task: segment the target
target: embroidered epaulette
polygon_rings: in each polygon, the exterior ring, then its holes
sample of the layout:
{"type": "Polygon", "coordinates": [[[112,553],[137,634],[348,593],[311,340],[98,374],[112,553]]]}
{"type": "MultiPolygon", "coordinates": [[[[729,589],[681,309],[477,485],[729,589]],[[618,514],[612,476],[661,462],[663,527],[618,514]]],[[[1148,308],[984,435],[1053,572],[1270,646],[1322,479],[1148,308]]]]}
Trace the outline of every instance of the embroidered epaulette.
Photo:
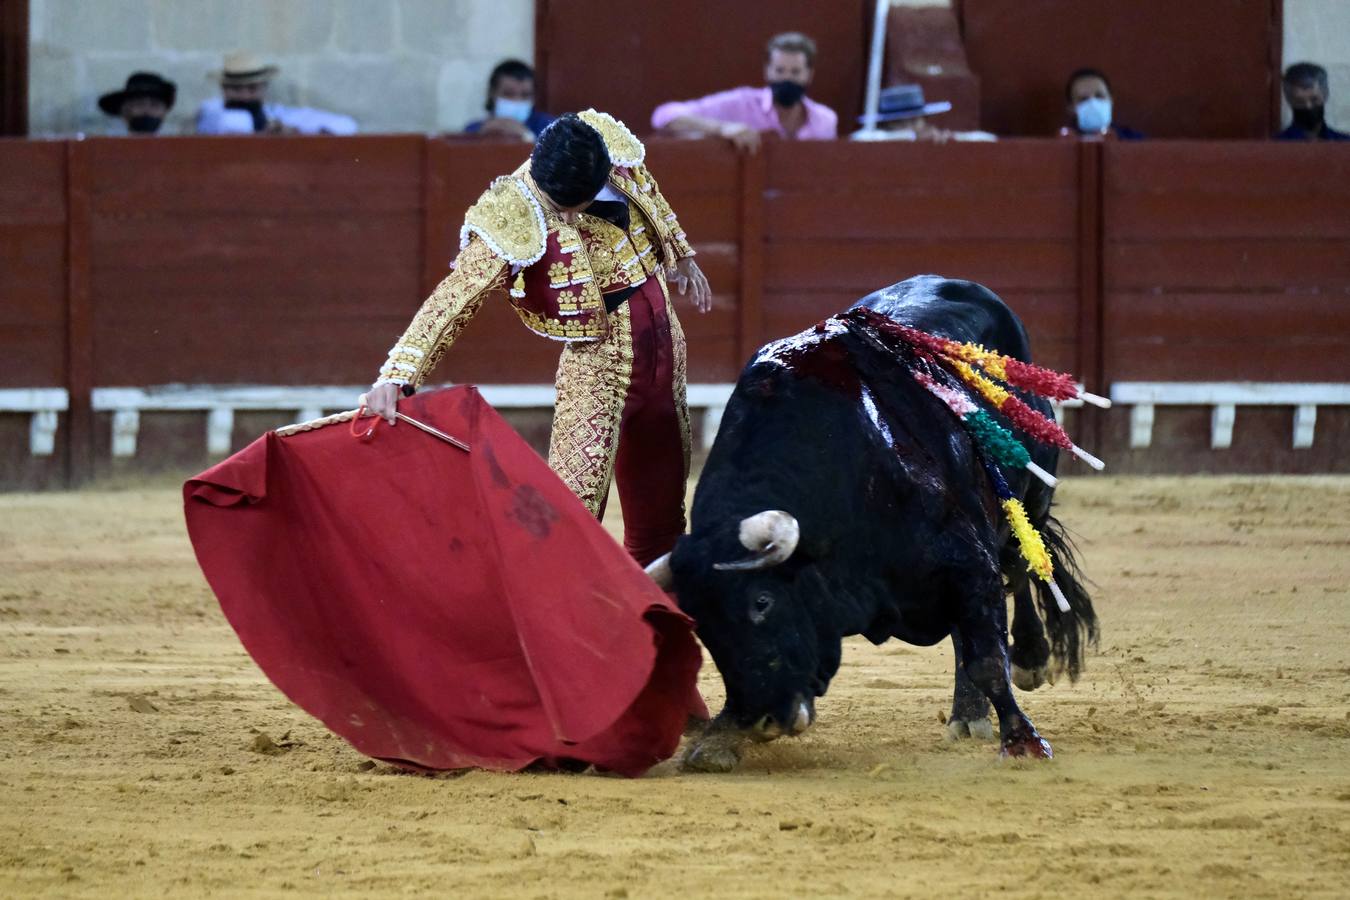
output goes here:
{"type": "Polygon", "coordinates": [[[622,122],[610,115],[593,109],[588,109],[576,115],[599,132],[604,142],[612,164],[617,167],[633,167],[641,165],[645,158],[645,147],[631,131],[622,122]]]}
{"type": "Polygon", "coordinates": [[[547,229],[542,208],[521,179],[514,176],[497,178],[467,212],[460,234],[461,249],[467,246],[471,235],[479,235],[496,255],[517,266],[528,266],[539,260],[546,253],[547,229]]]}

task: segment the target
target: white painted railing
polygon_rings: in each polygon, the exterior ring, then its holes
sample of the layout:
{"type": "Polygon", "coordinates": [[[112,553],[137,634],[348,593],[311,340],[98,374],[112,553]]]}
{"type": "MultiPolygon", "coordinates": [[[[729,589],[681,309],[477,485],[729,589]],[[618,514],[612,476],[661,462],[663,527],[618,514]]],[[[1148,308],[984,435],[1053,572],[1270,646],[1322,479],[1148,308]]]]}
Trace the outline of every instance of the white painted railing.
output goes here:
{"type": "Polygon", "coordinates": [[[30,413],[29,442],[30,454],[34,456],[50,456],[53,452],[60,413],[69,409],[68,391],[63,388],[10,388],[0,389],[0,412],[30,413]]]}
{"type": "MultiPolygon", "coordinates": [[[[145,388],[121,387],[95,388],[92,393],[93,410],[112,413],[112,455],[122,457],[135,456],[141,411],[199,411],[207,413],[207,448],[212,455],[228,454],[236,411],[295,411],[298,422],[317,418],[329,412],[353,408],[363,386],[244,386],[166,385],[145,388]]],[[[1237,407],[1247,405],[1285,405],[1294,407],[1292,447],[1305,448],[1313,446],[1317,406],[1350,404],[1350,383],[1178,382],[1116,382],[1109,395],[1115,403],[1130,405],[1130,447],[1150,447],[1156,405],[1202,405],[1212,407],[1211,446],[1220,450],[1231,446],[1237,407]]],[[[68,410],[68,394],[64,388],[0,388],[0,412],[30,413],[30,453],[36,456],[52,455],[60,413],[68,410]]],[[[728,383],[688,385],[689,407],[703,414],[702,447],[710,448],[734,385],[728,383]]],[[[479,385],[484,398],[496,408],[552,408],[556,394],[551,384],[479,385]]],[[[1054,406],[1058,418],[1065,407],[1082,406],[1075,400],[1054,406]]]]}
{"type": "Polygon", "coordinates": [[[1350,383],[1210,382],[1116,382],[1111,389],[1110,398],[1113,402],[1130,406],[1130,448],[1148,448],[1151,444],[1156,406],[1198,405],[1211,407],[1211,448],[1224,449],[1231,447],[1237,407],[1255,405],[1294,406],[1292,448],[1299,449],[1311,447],[1314,441],[1317,406],[1350,404],[1350,383]]]}
{"type": "MultiPolygon", "coordinates": [[[[230,451],[235,412],[242,411],[295,411],[299,422],[322,417],[325,413],[353,408],[364,386],[234,386],[168,385],[145,388],[117,387],[95,388],[91,399],[95,411],[112,412],[112,455],[119,457],[135,456],[141,411],[206,411],[207,449],[211,455],[224,455],[230,451]]],[[[556,397],[552,384],[478,385],[481,395],[497,409],[553,407],[556,397]]],[[[688,386],[689,407],[704,412],[704,448],[710,445],[734,385],[728,384],[697,384],[688,386]]]]}

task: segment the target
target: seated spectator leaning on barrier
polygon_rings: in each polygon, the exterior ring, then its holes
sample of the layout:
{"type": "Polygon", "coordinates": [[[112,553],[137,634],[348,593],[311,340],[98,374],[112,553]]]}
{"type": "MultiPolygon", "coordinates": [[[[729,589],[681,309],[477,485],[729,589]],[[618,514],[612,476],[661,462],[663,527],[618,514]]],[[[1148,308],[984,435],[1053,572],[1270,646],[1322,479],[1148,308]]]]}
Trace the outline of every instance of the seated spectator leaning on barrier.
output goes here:
{"type": "Polygon", "coordinates": [[[1113,124],[1113,96],[1107,76],[1098,70],[1090,68],[1082,68],[1072,73],[1066,83],[1067,112],[1070,124],[1061,129],[1060,136],[1090,139],[1115,138],[1125,140],[1136,140],[1144,138],[1143,134],[1128,127],[1113,124]]]}
{"type": "MultiPolygon", "coordinates": [[[[851,140],[868,141],[924,141],[944,143],[950,140],[961,141],[995,141],[996,135],[982,131],[957,132],[936,127],[927,121],[927,117],[951,111],[953,105],[946,100],[926,103],[922,86],[911,84],[883,88],[879,93],[877,124],[876,130],[859,130],[849,136],[851,140]]],[[[865,121],[865,116],[860,116],[859,121],[865,121]]]]}
{"type": "Polygon", "coordinates": [[[775,36],[768,42],[764,75],[767,87],[740,87],[688,101],[668,102],[657,107],[652,116],[652,127],[664,133],[682,137],[720,136],[731,141],[739,148],[753,152],[760,145],[760,132],[774,132],[787,139],[834,139],[837,134],[837,114],[828,107],[804,96],[813,78],[816,47],[811,39],[799,33],[790,32],[775,36]]]}
{"type": "Polygon", "coordinates": [[[226,55],[222,71],[210,76],[221,85],[222,97],[205,100],[198,109],[196,128],[198,134],[211,135],[267,133],[272,134],[316,134],[351,135],[357,133],[357,122],[349,116],[305,107],[291,107],[266,102],[265,97],[271,81],[280,71],[276,66],[266,65],[252,53],[239,52],[226,55]]]}
{"type": "Polygon", "coordinates": [[[1350,141],[1350,135],[1332,129],[1325,121],[1325,104],[1329,95],[1329,84],[1326,70],[1320,66],[1305,62],[1290,66],[1285,72],[1283,78],[1283,92],[1292,112],[1292,123],[1274,137],[1279,140],[1294,141],[1350,141]]]}
{"type": "Polygon", "coordinates": [[[176,95],[176,85],[154,73],[138,72],[130,75],[123,90],[106,93],[99,98],[98,105],[105,114],[122,119],[127,134],[154,134],[160,130],[164,119],[174,103],[176,95]]]}
{"type": "Polygon", "coordinates": [[[554,120],[553,116],[535,108],[535,77],[533,69],[524,62],[512,59],[501,62],[493,69],[489,80],[486,104],[488,117],[471,122],[464,129],[466,133],[514,137],[531,142],[554,120]]]}

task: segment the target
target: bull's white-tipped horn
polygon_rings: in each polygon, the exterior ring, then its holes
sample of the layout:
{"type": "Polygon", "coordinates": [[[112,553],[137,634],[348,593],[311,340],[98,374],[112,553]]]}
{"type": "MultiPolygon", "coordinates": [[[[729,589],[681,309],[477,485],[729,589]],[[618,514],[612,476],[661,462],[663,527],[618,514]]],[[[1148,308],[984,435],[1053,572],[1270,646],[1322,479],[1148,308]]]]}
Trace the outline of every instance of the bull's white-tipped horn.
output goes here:
{"type": "Polygon", "coordinates": [[[800,527],[795,517],[781,510],[768,510],[742,520],[739,529],[739,541],[753,556],[734,562],[714,564],[714,569],[726,571],[742,571],[768,568],[782,563],[793,554],[800,538],[800,527]]]}
{"type": "Polygon", "coordinates": [[[780,548],[784,560],[793,553],[800,537],[800,529],[798,521],[789,513],[779,510],[768,510],[742,520],[740,524],[738,536],[741,543],[746,549],[759,553],[771,547],[780,548]]]}
{"type": "Polygon", "coordinates": [[[670,590],[673,586],[673,573],[670,561],[671,553],[666,553],[646,566],[645,571],[662,590],[670,590]]]}

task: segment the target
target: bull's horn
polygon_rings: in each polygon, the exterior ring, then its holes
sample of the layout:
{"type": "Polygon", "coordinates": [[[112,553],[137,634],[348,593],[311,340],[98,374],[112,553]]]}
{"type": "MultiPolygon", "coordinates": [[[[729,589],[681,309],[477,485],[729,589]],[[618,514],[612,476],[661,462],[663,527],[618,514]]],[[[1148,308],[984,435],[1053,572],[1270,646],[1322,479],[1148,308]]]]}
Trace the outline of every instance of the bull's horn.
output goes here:
{"type": "Polygon", "coordinates": [[[645,571],[662,590],[670,590],[673,585],[673,573],[670,562],[671,553],[666,553],[645,567],[645,571]]]}
{"type": "Polygon", "coordinates": [[[735,562],[714,564],[715,569],[725,571],[742,571],[763,569],[781,564],[794,553],[800,537],[800,527],[798,521],[789,513],[779,510],[768,510],[742,520],[739,530],[739,538],[742,545],[754,555],[735,562]]]}

